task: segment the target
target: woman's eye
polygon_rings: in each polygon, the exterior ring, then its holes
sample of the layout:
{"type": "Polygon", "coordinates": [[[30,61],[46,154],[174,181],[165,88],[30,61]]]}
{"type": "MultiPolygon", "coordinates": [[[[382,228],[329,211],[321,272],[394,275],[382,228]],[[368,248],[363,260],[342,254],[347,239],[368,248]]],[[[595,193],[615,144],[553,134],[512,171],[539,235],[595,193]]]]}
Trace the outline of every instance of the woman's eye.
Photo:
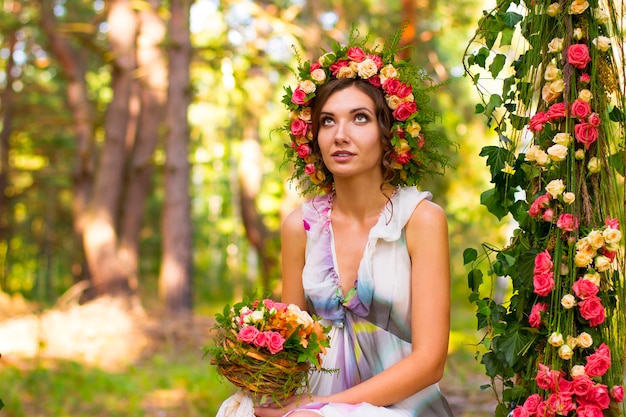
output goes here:
{"type": "Polygon", "coordinates": [[[333,119],[329,117],[325,117],[321,119],[321,124],[326,126],[329,125],[333,124],[333,119]]]}
{"type": "Polygon", "coordinates": [[[366,122],[370,119],[364,114],[357,114],[355,117],[355,121],[362,123],[366,122]]]}

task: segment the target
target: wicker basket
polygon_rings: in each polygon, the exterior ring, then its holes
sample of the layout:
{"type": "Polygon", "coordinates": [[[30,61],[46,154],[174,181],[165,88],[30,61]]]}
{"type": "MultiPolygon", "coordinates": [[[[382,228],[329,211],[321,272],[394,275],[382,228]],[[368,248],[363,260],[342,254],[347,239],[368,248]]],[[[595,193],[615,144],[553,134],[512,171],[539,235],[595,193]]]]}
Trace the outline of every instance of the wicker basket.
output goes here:
{"type": "Polygon", "coordinates": [[[297,363],[296,360],[274,355],[252,348],[244,349],[235,345],[231,340],[225,339],[223,343],[227,353],[223,357],[211,359],[211,363],[216,365],[218,372],[236,386],[254,393],[256,397],[269,396],[279,400],[285,399],[307,385],[310,363],[297,363]]]}

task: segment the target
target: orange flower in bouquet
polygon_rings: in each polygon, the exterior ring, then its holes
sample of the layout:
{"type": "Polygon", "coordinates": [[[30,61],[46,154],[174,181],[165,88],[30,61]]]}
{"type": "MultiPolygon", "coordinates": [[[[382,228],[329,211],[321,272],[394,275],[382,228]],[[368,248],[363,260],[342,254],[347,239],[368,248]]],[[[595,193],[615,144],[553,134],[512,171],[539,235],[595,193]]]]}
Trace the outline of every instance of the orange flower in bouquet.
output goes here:
{"type": "Polygon", "coordinates": [[[257,403],[267,396],[279,403],[293,394],[305,392],[308,386],[308,377],[310,370],[327,371],[321,368],[321,356],[329,345],[328,332],[331,328],[322,324],[317,317],[312,317],[296,305],[277,302],[267,298],[259,300],[246,299],[232,306],[226,305],[222,313],[215,316],[216,322],[214,328],[214,345],[204,347],[205,355],[210,355],[212,364],[216,366],[218,373],[236,386],[249,393],[257,403]]]}

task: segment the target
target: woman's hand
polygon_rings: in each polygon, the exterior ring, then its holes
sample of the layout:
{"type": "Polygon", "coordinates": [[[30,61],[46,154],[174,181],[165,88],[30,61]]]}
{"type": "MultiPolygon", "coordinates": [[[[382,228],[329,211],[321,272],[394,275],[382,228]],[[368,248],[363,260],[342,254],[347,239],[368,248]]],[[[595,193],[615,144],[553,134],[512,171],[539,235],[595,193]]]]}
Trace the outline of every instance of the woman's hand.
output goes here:
{"type": "Polygon", "coordinates": [[[280,417],[288,412],[308,404],[315,402],[323,402],[322,397],[305,394],[298,395],[294,395],[282,402],[279,405],[273,401],[267,402],[255,408],[255,417],[280,417]]]}

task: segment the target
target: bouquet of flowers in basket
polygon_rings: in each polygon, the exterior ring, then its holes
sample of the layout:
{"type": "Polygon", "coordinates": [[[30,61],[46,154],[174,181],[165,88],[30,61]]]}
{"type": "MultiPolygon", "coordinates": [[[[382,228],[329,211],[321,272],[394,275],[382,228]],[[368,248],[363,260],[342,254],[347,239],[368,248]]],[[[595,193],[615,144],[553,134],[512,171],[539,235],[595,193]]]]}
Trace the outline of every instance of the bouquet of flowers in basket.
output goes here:
{"type": "Polygon", "coordinates": [[[226,305],[223,312],[216,315],[216,323],[214,327],[214,345],[204,347],[205,355],[211,355],[211,363],[217,367],[217,372],[242,390],[244,394],[258,403],[265,397],[270,397],[278,403],[292,395],[304,391],[308,386],[308,375],[311,370],[321,371],[321,356],[329,345],[328,326],[322,325],[318,318],[311,316],[296,305],[277,302],[270,299],[250,300],[246,298],[233,306],[226,305]]]}

